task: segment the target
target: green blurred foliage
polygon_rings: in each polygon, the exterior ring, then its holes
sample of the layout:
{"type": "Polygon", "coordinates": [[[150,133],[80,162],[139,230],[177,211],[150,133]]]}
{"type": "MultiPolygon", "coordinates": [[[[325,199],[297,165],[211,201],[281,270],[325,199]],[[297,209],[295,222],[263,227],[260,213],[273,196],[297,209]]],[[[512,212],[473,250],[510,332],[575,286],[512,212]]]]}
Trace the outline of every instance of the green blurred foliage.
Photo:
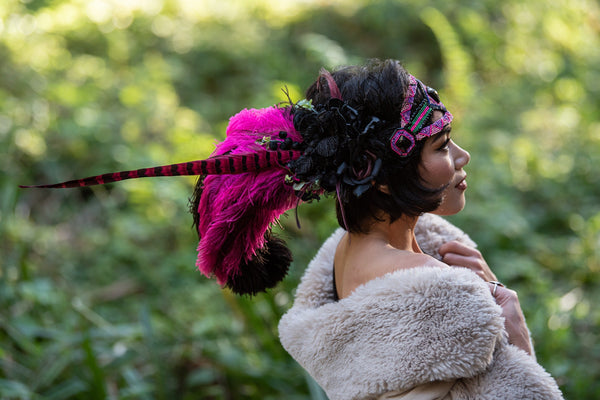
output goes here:
{"type": "Polygon", "coordinates": [[[285,99],[280,88],[287,86],[295,101],[323,67],[361,62],[370,57],[401,59],[410,71],[438,89],[455,115],[454,138],[471,152],[467,209],[451,219],[475,239],[499,278],[518,291],[534,338],[539,361],[556,377],[568,399],[600,398],[600,267],[600,123],[597,119],[600,102],[600,9],[593,0],[420,1],[406,0],[367,1],[167,0],[10,0],[0,3],[0,383],[2,399],[241,399],[324,399],[323,394],[277,343],[277,319],[291,304],[293,290],[307,262],[336,225],[331,199],[299,207],[302,230],[296,229],[294,212],[282,219],[283,233],[296,256],[291,274],[278,288],[252,299],[235,297],[194,270],[196,239],[186,207],[194,179],[184,178],[129,181],[103,187],[66,190],[18,190],[17,184],[54,182],[100,173],[205,158],[223,135],[228,117],[245,107],[264,107],[285,99]]]}

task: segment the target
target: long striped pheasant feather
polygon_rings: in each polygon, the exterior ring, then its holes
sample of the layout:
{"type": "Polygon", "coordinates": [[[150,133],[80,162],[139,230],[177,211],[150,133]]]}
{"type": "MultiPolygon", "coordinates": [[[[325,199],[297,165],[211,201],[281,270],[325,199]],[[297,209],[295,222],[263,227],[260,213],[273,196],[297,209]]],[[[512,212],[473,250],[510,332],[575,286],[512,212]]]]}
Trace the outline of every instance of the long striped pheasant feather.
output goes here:
{"type": "Polygon", "coordinates": [[[297,159],[301,153],[294,150],[263,150],[245,154],[230,154],[213,156],[206,159],[188,162],[110,173],[52,184],[38,185],[20,185],[21,188],[68,188],[98,185],[130,179],[165,176],[204,175],[223,175],[238,174],[253,171],[258,171],[278,165],[283,167],[290,161],[297,159]]]}

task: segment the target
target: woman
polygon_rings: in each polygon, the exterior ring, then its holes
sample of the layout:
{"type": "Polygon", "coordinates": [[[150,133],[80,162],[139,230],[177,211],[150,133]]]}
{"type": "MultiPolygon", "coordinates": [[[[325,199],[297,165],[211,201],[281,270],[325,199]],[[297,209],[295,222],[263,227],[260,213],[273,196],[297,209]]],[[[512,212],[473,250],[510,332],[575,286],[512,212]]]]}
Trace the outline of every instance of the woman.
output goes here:
{"type": "Polygon", "coordinates": [[[390,60],[340,69],[331,74],[324,70],[307,92],[307,99],[289,106],[243,111],[231,118],[226,139],[207,160],[108,174],[41,187],[76,187],[149,176],[201,175],[190,206],[200,239],[197,265],[201,271],[239,294],[253,294],[276,285],[285,275],[292,258],[284,242],[271,234],[271,226],[284,211],[328,193],[336,195],[339,229],[328,239],[308,268],[298,288],[294,305],[279,323],[282,346],[321,384],[331,399],[562,399],[555,381],[536,363],[527,329],[516,294],[500,284],[467,235],[436,215],[456,214],[464,207],[468,153],[451,141],[451,116],[435,92],[407,73],[397,61],[390,60]]]}
{"type": "Polygon", "coordinates": [[[464,169],[471,156],[451,140],[451,115],[439,100],[437,93],[411,76],[395,60],[323,74],[307,93],[307,98],[323,115],[317,119],[311,110],[298,110],[295,115],[296,127],[306,141],[315,141],[331,135],[331,129],[347,130],[355,124],[364,137],[340,145],[335,153],[349,154],[357,163],[338,158],[332,161],[306,153],[291,164],[299,181],[326,181],[332,169],[337,175],[326,189],[336,192],[338,221],[342,227],[323,246],[307,270],[298,289],[293,307],[282,319],[279,327],[282,344],[325,390],[331,399],[557,399],[562,397],[553,379],[536,363],[528,332],[516,293],[501,286],[474,244],[465,234],[435,215],[450,215],[459,212],[465,205],[466,175],[464,169]],[[338,111],[349,106],[356,114],[338,111]],[[305,163],[313,167],[307,172],[301,169],[305,163]],[[325,125],[328,129],[318,129],[314,125],[325,125]],[[360,130],[371,123],[370,130],[360,130]]]}

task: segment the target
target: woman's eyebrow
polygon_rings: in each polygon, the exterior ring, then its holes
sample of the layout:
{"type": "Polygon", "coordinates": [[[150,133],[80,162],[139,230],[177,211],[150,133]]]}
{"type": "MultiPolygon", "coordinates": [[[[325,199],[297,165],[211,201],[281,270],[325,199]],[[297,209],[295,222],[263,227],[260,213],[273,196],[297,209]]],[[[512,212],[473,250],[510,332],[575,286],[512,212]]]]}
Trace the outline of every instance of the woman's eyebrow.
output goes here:
{"type": "Polygon", "coordinates": [[[450,133],[452,129],[452,126],[450,124],[446,124],[448,125],[445,125],[440,133],[450,133]]]}
{"type": "Polygon", "coordinates": [[[452,128],[451,125],[446,125],[440,132],[434,135],[432,142],[433,143],[437,142],[439,139],[444,137],[448,134],[450,134],[452,128]]]}

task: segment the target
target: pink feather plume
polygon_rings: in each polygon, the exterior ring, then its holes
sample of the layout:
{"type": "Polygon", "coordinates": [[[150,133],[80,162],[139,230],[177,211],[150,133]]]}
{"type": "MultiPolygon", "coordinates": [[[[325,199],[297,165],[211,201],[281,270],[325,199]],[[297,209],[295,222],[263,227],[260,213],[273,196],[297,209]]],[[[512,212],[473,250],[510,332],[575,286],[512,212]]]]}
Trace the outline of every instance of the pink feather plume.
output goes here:
{"type": "MultiPolygon", "coordinates": [[[[209,277],[215,276],[220,284],[225,283],[228,276],[235,276],[238,271],[242,260],[250,260],[257,250],[265,246],[264,233],[277,219],[283,213],[296,205],[297,199],[291,186],[283,184],[286,175],[289,171],[284,167],[275,167],[269,169],[235,175],[209,175],[204,180],[204,187],[198,208],[200,216],[198,227],[200,238],[196,265],[203,274],[209,277]]],[[[217,155],[229,153],[233,154],[264,151],[264,146],[256,143],[264,137],[279,139],[279,132],[284,130],[293,141],[302,141],[301,135],[293,128],[293,118],[288,108],[271,107],[263,109],[246,109],[231,118],[226,133],[226,140],[218,145],[213,155],[217,155]]]]}

